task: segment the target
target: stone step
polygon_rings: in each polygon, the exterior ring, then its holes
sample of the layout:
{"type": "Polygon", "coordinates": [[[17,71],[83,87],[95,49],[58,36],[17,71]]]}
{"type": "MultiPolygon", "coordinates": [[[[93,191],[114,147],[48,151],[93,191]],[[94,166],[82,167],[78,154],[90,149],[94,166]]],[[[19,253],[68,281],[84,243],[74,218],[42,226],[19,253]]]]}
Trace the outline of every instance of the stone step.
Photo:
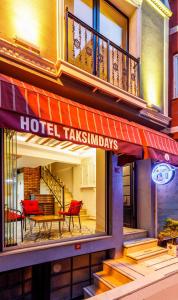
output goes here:
{"type": "Polygon", "coordinates": [[[164,254],[166,255],[162,255],[159,257],[153,258],[148,260],[144,262],[144,265],[150,268],[159,265],[161,263],[169,262],[172,263],[172,261],[175,257],[172,256],[168,254],[164,254]]]}
{"type": "Polygon", "coordinates": [[[96,295],[104,293],[103,292],[103,290],[95,287],[94,285],[91,285],[83,288],[84,295],[84,299],[87,299],[96,295]]]}
{"type": "Polygon", "coordinates": [[[117,278],[111,274],[108,274],[107,271],[101,271],[93,274],[94,279],[94,283],[95,287],[100,289],[104,292],[111,289],[118,287],[131,281],[129,278],[125,279],[123,275],[119,277],[119,275],[117,278]]]}
{"type": "Polygon", "coordinates": [[[124,228],[123,235],[124,235],[123,239],[124,241],[128,241],[136,239],[146,238],[148,234],[147,230],[141,229],[136,229],[124,228]]]}
{"type": "Polygon", "coordinates": [[[150,248],[156,247],[158,242],[158,240],[154,238],[143,238],[139,239],[136,239],[124,242],[124,255],[127,255],[131,253],[143,250],[150,248]]]}
{"type": "Polygon", "coordinates": [[[127,257],[131,259],[135,262],[138,263],[154,257],[159,256],[160,256],[167,253],[168,251],[167,249],[157,246],[158,247],[154,247],[147,249],[135,252],[128,254],[127,257]]]}

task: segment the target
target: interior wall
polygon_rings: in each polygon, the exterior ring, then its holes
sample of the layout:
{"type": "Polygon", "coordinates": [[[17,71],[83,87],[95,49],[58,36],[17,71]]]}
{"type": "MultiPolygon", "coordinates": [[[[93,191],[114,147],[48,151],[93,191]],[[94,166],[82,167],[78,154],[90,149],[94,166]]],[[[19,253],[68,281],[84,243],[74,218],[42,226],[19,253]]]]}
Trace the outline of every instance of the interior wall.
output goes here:
{"type": "Polygon", "coordinates": [[[32,194],[35,195],[40,193],[40,176],[41,178],[40,171],[40,167],[36,167],[38,168],[23,168],[22,171],[24,175],[24,199],[30,199],[30,195],[32,194]]]}
{"type": "Polygon", "coordinates": [[[87,214],[91,217],[96,217],[96,182],[91,188],[90,179],[87,177],[90,175],[84,172],[85,182],[85,187],[82,183],[82,168],[85,168],[86,164],[86,160],[88,164],[96,163],[95,162],[96,159],[94,155],[89,158],[81,160],[81,164],[82,165],[73,167],[73,195],[74,199],[78,200],[82,200],[84,204],[83,208],[87,208],[87,214]]]}
{"type": "Polygon", "coordinates": [[[69,192],[73,193],[73,168],[72,166],[68,164],[61,166],[61,163],[57,162],[51,164],[51,171],[54,175],[59,177],[64,183],[65,187],[69,190],[69,192]]]}

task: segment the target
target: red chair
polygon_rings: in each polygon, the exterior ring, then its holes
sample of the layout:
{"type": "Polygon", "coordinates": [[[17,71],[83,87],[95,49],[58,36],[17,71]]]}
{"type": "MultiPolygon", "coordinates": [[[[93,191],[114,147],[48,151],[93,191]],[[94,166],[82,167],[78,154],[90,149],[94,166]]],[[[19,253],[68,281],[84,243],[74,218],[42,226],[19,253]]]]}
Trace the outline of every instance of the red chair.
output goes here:
{"type": "Polygon", "coordinates": [[[5,222],[15,222],[20,221],[21,223],[21,239],[23,243],[23,226],[24,218],[25,218],[23,214],[18,210],[8,208],[6,209],[5,210],[5,215],[4,213],[5,222]]]}
{"type": "Polygon", "coordinates": [[[82,207],[83,203],[82,201],[72,200],[67,211],[59,211],[58,214],[69,217],[69,230],[70,232],[71,222],[72,221],[74,227],[74,222],[73,218],[74,216],[78,216],[79,223],[80,227],[80,231],[81,229],[80,212],[80,211],[82,207]]]}
{"type": "MultiPolygon", "coordinates": [[[[23,211],[23,215],[26,217],[27,217],[33,215],[44,215],[44,213],[42,209],[40,209],[38,200],[22,200],[21,203],[23,211]]],[[[26,229],[26,218],[25,219],[25,231],[26,229]]]]}

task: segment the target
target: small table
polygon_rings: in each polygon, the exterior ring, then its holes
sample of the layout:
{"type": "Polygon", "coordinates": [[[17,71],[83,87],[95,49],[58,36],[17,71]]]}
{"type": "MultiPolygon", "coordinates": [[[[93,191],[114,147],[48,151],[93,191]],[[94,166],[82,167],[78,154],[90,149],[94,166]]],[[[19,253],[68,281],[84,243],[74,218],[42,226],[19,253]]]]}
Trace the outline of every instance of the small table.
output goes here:
{"type": "MultiPolygon", "coordinates": [[[[41,223],[43,224],[43,228],[44,228],[48,230],[49,237],[50,236],[52,227],[52,223],[54,222],[58,222],[59,226],[59,232],[60,236],[62,235],[61,228],[61,222],[65,221],[64,217],[59,215],[60,216],[56,215],[35,215],[37,216],[33,216],[29,217],[29,220],[39,224],[41,223]],[[48,223],[51,223],[49,230],[48,229],[48,223]]],[[[30,225],[30,231],[32,235],[32,228],[33,228],[31,224],[30,225]]],[[[39,227],[39,233],[41,232],[40,225],[39,227]]]]}

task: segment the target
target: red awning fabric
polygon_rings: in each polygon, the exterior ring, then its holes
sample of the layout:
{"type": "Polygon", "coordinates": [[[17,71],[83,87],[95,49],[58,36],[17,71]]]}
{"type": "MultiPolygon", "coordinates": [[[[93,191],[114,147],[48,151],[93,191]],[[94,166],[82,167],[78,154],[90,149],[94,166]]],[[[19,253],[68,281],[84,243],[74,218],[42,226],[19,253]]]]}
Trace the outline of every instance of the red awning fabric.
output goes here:
{"type": "MultiPolygon", "coordinates": [[[[61,140],[68,140],[74,143],[88,145],[92,147],[98,147],[107,150],[111,150],[117,153],[122,154],[141,159],[144,151],[144,157],[152,159],[156,161],[166,161],[173,164],[178,165],[178,143],[165,134],[159,132],[110,114],[105,113],[78,103],[55,94],[51,93],[10,77],[0,74],[0,127],[13,129],[19,131],[30,132],[40,136],[49,137],[61,140]]],[[[119,155],[120,159],[122,160],[122,155],[119,155]]]]}
{"type": "Polygon", "coordinates": [[[178,165],[178,143],[173,139],[167,135],[163,133],[156,131],[146,127],[140,126],[140,130],[142,142],[144,147],[144,158],[152,158],[154,161],[165,162],[169,163],[173,165],[178,165]]]}
{"type": "Polygon", "coordinates": [[[139,130],[136,124],[130,122],[124,119],[99,111],[49,92],[1,74],[0,77],[0,127],[13,129],[19,131],[30,132],[42,136],[46,136],[61,140],[68,140],[75,143],[88,145],[94,147],[99,147],[107,150],[111,150],[115,152],[134,156],[142,159],[143,151],[142,143],[139,130]]]}

